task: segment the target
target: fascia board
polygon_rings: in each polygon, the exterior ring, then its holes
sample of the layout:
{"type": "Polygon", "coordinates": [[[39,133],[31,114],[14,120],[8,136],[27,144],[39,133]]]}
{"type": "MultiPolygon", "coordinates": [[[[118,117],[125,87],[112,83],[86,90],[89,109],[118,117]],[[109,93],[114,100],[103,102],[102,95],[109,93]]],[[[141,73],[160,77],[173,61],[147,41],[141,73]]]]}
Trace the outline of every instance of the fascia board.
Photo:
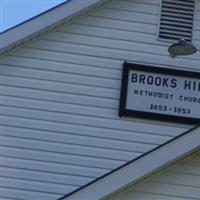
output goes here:
{"type": "Polygon", "coordinates": [[[70,1],[65,3],[51,10],[50,11],[36,17],[14,28],[0,34],[0,53],[2,53],[9,48],[14,46],[15,45],[27,40],[28,39],[32,36],[36,35],[48,28],[58,24],[66,19],[71,17],[90,8],[91,6],[95,6],[99,3],[103,1],[101,0],[72,0],[70,1]]]}
{"type": "Polygon", "coordinates": [[[199,148],[200,148],[200,127],[197,127],[188,132],[185,133],[175,139],[174,139],[162,146],[154,150],[131,163],[121,168],[91,184],[86,187],[84,187],[80,190],[69,195],[61,199],[64,200],[99,200],[105,197],[126,187],[130,184],[134,184],[134,183],[164,167],[165,167],[188,154],[199,148]]]}

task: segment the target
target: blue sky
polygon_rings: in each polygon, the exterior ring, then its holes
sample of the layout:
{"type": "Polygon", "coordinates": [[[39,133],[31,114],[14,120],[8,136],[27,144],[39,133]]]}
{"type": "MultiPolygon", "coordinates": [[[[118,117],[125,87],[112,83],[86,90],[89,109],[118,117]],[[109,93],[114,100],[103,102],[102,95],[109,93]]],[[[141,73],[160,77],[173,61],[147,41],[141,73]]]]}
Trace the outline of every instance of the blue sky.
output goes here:
{"type": "Polygon", "coordinates": [[[65,1],[67,0],[0,0],[0,32],[2,32],[18,24],[31,18],[65,1]]]}

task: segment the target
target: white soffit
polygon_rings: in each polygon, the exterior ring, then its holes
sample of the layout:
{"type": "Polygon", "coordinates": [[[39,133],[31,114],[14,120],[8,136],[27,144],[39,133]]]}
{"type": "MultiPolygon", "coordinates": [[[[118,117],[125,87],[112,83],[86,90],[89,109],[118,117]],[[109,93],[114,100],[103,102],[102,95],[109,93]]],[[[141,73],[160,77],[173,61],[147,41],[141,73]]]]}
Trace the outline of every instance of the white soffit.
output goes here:
{"type": "Polygon", "coordinates": [[[21,43],[30,39],[35,36],[39,35],[42,32],[47,29],[55,26],[60,24],[65,21],[63,20],[69,19],[75,15],[79,14],[93,7],[98,5],[100,3],[105,1],[107,0],[70,0],[66,2],[61,4],[54,8],[28,21],[6,31],[0,34],[0,53],[2,53],[15,45],[21,44],[21,43]]]}
{"type": "Polygon", "coordinates": [[[99,200],[117,191],[122,189],[128,185],[136,182],[148,175],[166,166],[192,152],[196,150],[200,147],[200,126],[188,131],[159,147],[153,150],[130,162],[116,170],[87,185],[84,187],[60,199],[61,200],[99,200]]]}

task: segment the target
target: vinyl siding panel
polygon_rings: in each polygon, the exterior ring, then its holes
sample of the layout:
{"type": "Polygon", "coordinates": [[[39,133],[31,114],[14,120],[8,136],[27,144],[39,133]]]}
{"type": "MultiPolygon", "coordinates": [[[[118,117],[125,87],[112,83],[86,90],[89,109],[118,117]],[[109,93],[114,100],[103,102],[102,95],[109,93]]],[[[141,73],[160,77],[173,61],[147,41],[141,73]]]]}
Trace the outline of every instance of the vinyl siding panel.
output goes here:
{"type": "MultiPolygon", "coordinates": [[[[0,122],[2,154],[1,167],[3,199],[33,200],[31,199],[54,200],[82,186],[163,143],[185,131],[192,126],[187,125],[131,118],[118,118],[118,110],[121,83],[122,63],[126,60],[132,62],[183,69],[189,69],[199,71],[200,60],[198,54],[185,58],[172,59],[168,56],[167,49],[169,44],[157,40],[157,28],[159,16],[160,0],[144,0],[140,1],[132,0],[115,1],[105,4],[51,31],[41,35],[37,38],[8,52],[0,58],[0,72],[1,118],[0,122]]],[[[199,30],[197,27],[195,42],[200,43],[198,34],[199,30]]]]}
{"type": "Polygon", "coordinates": [[[194,40],[199,50],[200,46],[200,2],[198,1],[197,1],[195,17],[196,19],[194,22],[194,27],[195,25],[194,32],[194,40]]]}
{"type": "Polygon", "coordinates": [[[184,159],[178,162],[174,165],[166,169],[161,172],[150,177],[138,184],[131,186],[122,192],[108,199],[110,200],[136,200],[134,199],[141,200],[148,200],[152,199],[159,200],[188,200],[190,199],[199,200],[200,194],[200,154],[199,152],[189,158],[184,159]],[[197,170],[192,170],[196,168],[197,170]]]}

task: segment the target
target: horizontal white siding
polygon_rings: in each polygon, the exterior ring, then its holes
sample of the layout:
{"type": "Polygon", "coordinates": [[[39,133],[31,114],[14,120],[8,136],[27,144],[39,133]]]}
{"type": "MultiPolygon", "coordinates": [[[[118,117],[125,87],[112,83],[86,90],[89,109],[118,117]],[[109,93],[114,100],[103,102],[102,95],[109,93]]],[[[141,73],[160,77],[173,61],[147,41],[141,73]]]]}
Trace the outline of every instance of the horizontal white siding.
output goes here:
{"type": "Polygon", "coordinates": [[[110,200],[148,200],[152,199],[159,200],[192,200],[190,199],[199,200],[200,198],[200,152],[192,156],[191,158],[180,161],[173,166],[166,169],[158,174],[146,179],[142,183],[131,186],[125,190],[109,199],[110,200]]]}
{"type": "Polygon", "coordinates": [[[197,3],[196,8],[195,18],[196,20],[194,22],[194,35],[193,39],[194,37],[194,42],[199,50],[200,48],[200,1],[198,0],[195,2],[197,3]]]}
{"type": "MultiPolygon", "coordinates": [[[[1,118],[0,123],[2,152],[1,168],[3,199],[28,200],[38,199],[45,200],[54,200],[97,178],[176,136],[188,129],[189,125],[173,124],[149,120],[118,118],[118,111],[121,81],[122,63],[126,61],[185,69],[199,70],[200,59],[199,54],[186,58],[179,58],[173,59],[168,56],[167,49],[170,43],[158,42],[157,36],[160,0],[124,0],[110,2],[97,9],[71,21],[53,31],[43,34],[39,38],[29,42],[9,52],[0,59],[0,94],[1,118]]],[[[200,43],[198,34],[200,31],[197,27],[195,42],[200,43]]],[[[198,14],[197,23],[199,23],[200,19],[198,14]]]]}

